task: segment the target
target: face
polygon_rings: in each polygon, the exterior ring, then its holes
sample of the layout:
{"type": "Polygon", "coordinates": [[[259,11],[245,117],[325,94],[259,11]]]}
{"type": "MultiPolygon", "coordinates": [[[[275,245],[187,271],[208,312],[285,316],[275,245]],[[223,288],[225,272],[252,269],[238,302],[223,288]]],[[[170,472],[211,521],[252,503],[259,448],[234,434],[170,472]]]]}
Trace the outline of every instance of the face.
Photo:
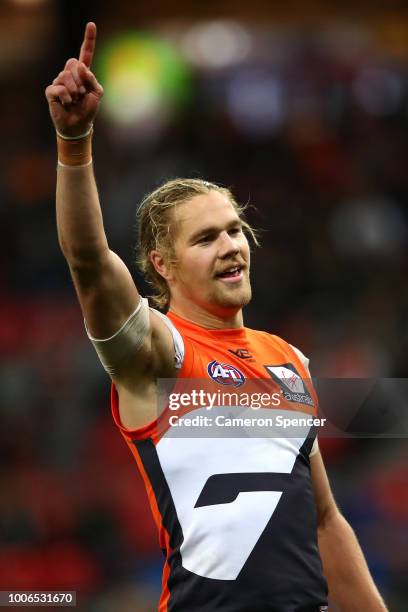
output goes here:
{"type": "Polygon", "coordinates": [[[177,230],[175,237],[175,251],[177,262],[171,271],[168,281],[172,297],[176,301],[179,295],[183,300],[189,299],[208,311],[218,315],[236,313],[251,300],[251,290],[249,278],[250,256],[248,241],[242,230],[242,225],[238,215],[227,198],[213,189],[208,194],[196,196],[189,201],[178,206],[174,211],[177,230]]]}

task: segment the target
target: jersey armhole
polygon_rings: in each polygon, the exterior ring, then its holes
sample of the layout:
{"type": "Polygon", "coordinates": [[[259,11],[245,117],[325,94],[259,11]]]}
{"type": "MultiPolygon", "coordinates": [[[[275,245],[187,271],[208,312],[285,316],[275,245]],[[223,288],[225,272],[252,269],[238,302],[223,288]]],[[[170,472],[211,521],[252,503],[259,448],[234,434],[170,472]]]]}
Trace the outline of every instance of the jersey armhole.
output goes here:
{"type": "Polygon", "coordinates": [[[288,345],[293,349],[293,350],[302,363],[302,364],[308,373],[310,378],[311,377],[309,368],[310,360],[296,347],[291,344],[288,345]]]}
{"type": "Polygon", "coordinates": [[[319,450],[318,440],[317,435],[316,438],[314,440],[313,444],[309,453],[309,458],[316,454],[319,450]]]}
{"type": "MultiPolygon", "coordinates": [[[[149,309],[160,318],[170,331],[172,335],[175,353],[175,366],[178,371],[177,378],[189,378],[194,364],[194,351],[191,343],[188,338],[184,338],[170,319],[165,315],[155,309],[151,308],[149,309]]],[[[122,423],[120,417],[118,392],[113,382],[111,388],[111,409],[114,422],[124,437],[129,440],[151,438],[156,441],[160,436],[159,429],[159,419],[155,419],[143,426],[131,430],[126,428],[122,423]]]]}
{"type": "Polygon", "coordinates": [[[172,335],[174,349],[175,351],[175,366],[177,370],[181,370],[183,365],[185,354],[185,348],[183,338],[178,330],[170,319],[165,315],[159,311],[153,308],[150,308],[150,311],[160,318],[169,330],[172,335]]]}
{"type": "MultiPolygon", "coordinates": [[[[311,375],[309,367],[310,360],[304,355],[302,351],[296,347],[291,344],[289,345],[301,362],[309,376],[311,379],[311,375]]],[[[309,453],[309,458],[316,454],[319,450],[318,440],[317,435],[314,440],[313,444],[309,453]]]]}

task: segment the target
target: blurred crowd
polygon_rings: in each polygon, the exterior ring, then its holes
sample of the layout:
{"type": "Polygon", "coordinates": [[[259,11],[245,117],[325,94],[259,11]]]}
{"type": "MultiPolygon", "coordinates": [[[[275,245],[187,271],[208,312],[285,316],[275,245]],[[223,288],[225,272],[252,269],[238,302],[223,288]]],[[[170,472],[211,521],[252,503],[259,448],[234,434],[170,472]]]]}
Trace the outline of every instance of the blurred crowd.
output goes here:
{"type": "MultiPolygon", "coordinates": [[[[202,40],[200,62],[185,58],[189,76],[188,95],[152,130],[152,117],[138,117],[134,124],[119,124],[103,113],[95,126],[95,168],[110,246],[127,262],[138,284],[149,294],[134,265],[135,211],[143,196],[163,181],[178,176],[201,177],[230,187],[239,201],[249,203],[247,217],[260,231],[261,248],[253,251],[252,276],[253,300],[244,313],[246,325],[279,334],[311,357],[312,374],[321,377],[406,377],[408,334],[407,242],[408,238],[408,54],[391,52],[377,41],[373,32],[360,26],[302,29],[223,23],[195,32],[195,40],[202,40]],[[205,33],[210,43],[218,42],[216,58],[207,52],[205,33]],[[234,40],[230,52],[221,53],[223,40],[234,40]]],[[[67,268],[58,246],[54,207],[56,150],[42,90],[61,67],[57,65],[66,49],[45,33],[50,15],[38,27],[37,48],[34,28],[30,35],[35,60],[22,52],[11,67],[0,62],[2,135],[0,174],[1,261],[0,274],[0,590],[76,590],[85,610],[153,610],[159,592],[163,560],[142,483],[132,459],[112,421],[109,406],[109,382],[87,340],[67,268]]],[[[322,439],[321,446],[337,502],[357,533],[378,586],[394,612],[406,610],[408,550],[408,446],[405,438],[322,439]]],[[[160,23],[155,35],[173,45],[174,34],[160,23]]]]}

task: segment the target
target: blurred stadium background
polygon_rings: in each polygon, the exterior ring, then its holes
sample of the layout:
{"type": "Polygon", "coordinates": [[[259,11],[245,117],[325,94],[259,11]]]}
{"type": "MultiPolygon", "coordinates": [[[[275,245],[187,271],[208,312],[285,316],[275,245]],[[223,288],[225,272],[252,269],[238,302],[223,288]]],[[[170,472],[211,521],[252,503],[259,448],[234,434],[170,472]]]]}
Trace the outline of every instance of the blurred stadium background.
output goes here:
{"type": "MultiPolygon", "coordinates": [[[[254,205],[249,219],[264,229],[262,249],[253,254],[254,301],[246,310],[246,324],[279,334],[311,356],[313,374],[337,377],[406,377],[408,338],[407,244],[408,230],[408,7],[406,2],[293,0],[284,3],[256,0],[243,4],[231,1],[134,3],[3,0],[0,5],[0,112],[3,146],[0,152],[0,215],[1,221],[0,316],[1,388],[0,433],[0,590],[76,589],[81,609],[100,612],[153,611],[159,593],[162,559],[141,480],[109,413],[108,382],[87,339],[64,260],[58,248],[54,218],[55,144],[42,90],[78,50],[86,20],[95,20],[99,28],[95,70],[106,91],[95,134],[96,172],[110,245],[125,259],[141,283],[132,263],[136,207],[142,196],[168,177],[197,175],[230,186],[239,199],[254,205]]],[[[406,611],[408,598],[408,447],[406,439],[327,440],[321,443],[336,498],[359,537],[375,579],[393,612],[406,611]]]]}

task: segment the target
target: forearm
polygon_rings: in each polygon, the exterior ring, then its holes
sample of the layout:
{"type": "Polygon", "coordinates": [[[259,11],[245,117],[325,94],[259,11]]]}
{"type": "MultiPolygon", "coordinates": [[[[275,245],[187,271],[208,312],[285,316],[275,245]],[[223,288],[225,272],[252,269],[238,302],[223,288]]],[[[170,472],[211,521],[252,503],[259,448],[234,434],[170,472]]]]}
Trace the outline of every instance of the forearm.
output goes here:
{"type": "MultiPolygon", "coordinates": [[[[70,164],[65,153],[64,165],[58,164],[56,199],[58,235],[62,251],[71,266],[100,261],[108,251],[108,246],[104,230],[102,214],[95,180],[90,155],[90,143],[79,143],[80,147],[89,147],[89,158],[84,165],[74,166],[70,164]]],[[[59,142],[59,159],[61,160],[61,146],[59,142]]]]}
{"type": "Polygon", "coordinates": [[[324,573],[328,582],[330,599],[338,606],[341,612],[355,612],[365,610],[372,612],[383,612],[387,609],[374,583],[356,537],[351,527],[339,512],[336,512],[318,528],[318,542],[323,565],[324,573]]]}

